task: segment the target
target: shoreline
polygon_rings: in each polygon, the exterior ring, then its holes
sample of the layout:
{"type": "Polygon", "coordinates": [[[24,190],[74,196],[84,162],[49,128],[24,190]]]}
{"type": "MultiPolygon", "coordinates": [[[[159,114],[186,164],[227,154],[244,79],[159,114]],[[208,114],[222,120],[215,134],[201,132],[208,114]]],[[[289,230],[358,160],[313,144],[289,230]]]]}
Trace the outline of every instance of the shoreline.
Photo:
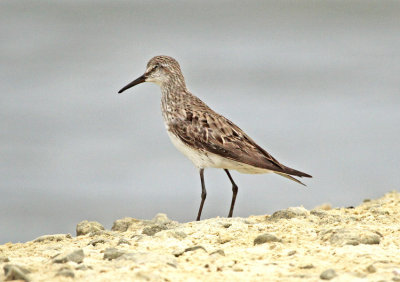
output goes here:
{"type": "Polygon", "coordinates": [[[179,223],[171,220],[164,214],[158,214],[153,220],[143,220],[128,218],[116,220],[111,230],[105,230],[101,223],[84,221],[77,224],[77,233],[73,235],[67,234],[44,235],[26,243],[7,243],[0,246],[0,281],[14,279],[30,281],[68,281],[72,279],[79,281],[126,281],[135,280],[158,281],[224,281],[228,280],[237,281],[304,281],[304,279],[341,281],[358,280],[373,280],[400,281],[400,192],[392,191],[375,200],[366,200],[361,204],[353,208],[331,208],[326,204],[310,210],[300,207],[293,207],[267,215],[252,216],[245,218],[213,218],[195,222],[179,223]]]}

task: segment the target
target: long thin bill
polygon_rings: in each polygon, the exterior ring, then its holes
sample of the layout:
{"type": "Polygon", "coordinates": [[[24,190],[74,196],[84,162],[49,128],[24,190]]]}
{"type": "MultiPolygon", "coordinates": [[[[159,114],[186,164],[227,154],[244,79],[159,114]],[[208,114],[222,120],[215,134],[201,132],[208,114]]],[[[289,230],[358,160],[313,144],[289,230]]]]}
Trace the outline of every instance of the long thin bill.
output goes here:
{"type": "Polygon", "coordinates": [[[119,89],[118,93],[121,93],[130,88],[138,84],[145,82],[146,77],[143,73],[143,75],[131,82],[125,86],[120,90],[119,89]]]}

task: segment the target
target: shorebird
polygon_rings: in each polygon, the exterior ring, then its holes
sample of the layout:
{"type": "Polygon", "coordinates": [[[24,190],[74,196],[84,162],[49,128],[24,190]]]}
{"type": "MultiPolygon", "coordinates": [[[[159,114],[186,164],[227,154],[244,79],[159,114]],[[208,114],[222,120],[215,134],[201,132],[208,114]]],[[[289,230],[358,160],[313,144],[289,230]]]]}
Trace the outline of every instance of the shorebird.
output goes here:
{"type": "Polygon", "coordinates": [[[305,185],[293,176],[304,177],[312,177],[310,175],[283,165],[254,141],[241,129],[228,119],[214,111],[201,100],[188,91],[179,63],[174,58],[167,56],[155,56],[148,63],[145,73],[118,91],[119,94],[138,84],[145,82],[152,82],[160,86],[162,95],[161,102],[161,109],[168,135],[177,149],[190,159],[199,170],[201,183],[201,201],[196,221],[199,221],[207,194],[204,179],[204,169],[209,167],[224,169],[232,185],[232,198],[228,217],[232,217],[234,207],[238,191],[238,187],[230,174],[229,170],[236,170],[242,173],[252,174],[269,173],[276,173],[300,184],[305,185]]]}

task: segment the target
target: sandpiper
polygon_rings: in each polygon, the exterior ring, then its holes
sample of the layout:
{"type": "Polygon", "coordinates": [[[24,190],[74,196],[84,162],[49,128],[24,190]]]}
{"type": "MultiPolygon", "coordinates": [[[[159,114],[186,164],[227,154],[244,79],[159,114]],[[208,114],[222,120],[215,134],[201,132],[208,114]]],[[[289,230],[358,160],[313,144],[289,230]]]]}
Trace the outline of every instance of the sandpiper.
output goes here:
{"type": "Polygon", "coordinates": [[[307,177],[312,177],[303,172],[287,167],[279,162],[265,150],[258,145],[242,130],[232,122],[223,116],[215,112],[197,97],[190,93],[186,87],[185,80],[178,63],[174,58],[167,56],[155,56],[148,63],[145,73],[121,89],[118,94],[138,84],[145,82],[152,82],[159,85],[162,93],[161,106],[163,116],[168,135],[175,147],[190,159],[199,170],[201,182],[201,201],[197,217],[199,221],[207,194],[204,179],[204,169],[208,167],[224,169],[232,185],[233,193],[228,217],[232,217],[238,188],[231,175],[229,170],[236,170],[242,173],[252,174],[267,173],[274,173],[278,174],[303,185],[303,183],[292,176],[307,177]]]}

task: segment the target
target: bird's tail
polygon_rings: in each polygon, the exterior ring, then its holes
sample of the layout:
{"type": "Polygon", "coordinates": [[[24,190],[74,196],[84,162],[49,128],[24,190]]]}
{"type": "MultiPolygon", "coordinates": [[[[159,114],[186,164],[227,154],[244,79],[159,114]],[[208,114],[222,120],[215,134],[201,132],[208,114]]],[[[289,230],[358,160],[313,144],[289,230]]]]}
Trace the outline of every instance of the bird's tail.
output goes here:
{"type": "Polygon", "coordinates": [[[299,180],[291,176],[305,177],[309,177],[311,178],[312,176],[303,172],[290,168],[285,166],[283,172],[276,172],[275,170],[275,173],[289,179],[305,186],[307,186],[299,180]]]}
{"type": "Polygon", "coordinates": [[[306,186],[308,185],[306,185],[299,180],[287,174],[279,172],[274,172],[277,174],[284,177],[296,182],[302,185],[306,186]]]}

